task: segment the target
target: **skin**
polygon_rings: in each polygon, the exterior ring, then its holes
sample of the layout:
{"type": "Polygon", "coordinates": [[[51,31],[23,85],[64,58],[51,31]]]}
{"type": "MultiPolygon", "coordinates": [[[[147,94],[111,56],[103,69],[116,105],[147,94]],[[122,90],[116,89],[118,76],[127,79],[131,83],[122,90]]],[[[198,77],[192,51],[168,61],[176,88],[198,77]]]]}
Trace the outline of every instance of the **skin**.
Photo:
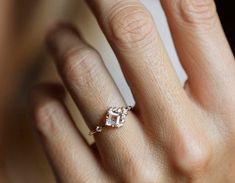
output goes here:
{"type": "MultiPolygon", "coordinates": [[[[235,101],[233,94],[235,87],[235,66],[234,57],[229,47],[218,18],[213,0],[162,0],[161,2],[167,17],[178,54],[182,65],[188,75],[188,79],[184,87],[181,87],[150,14],[138,0],[125,1],[121,0],[87,0],[118,59],[136,102],[134,109],[130,112],[124,127],[117,129],[106,129],[102,133],[94,135],[95,143],[92,147],[88,145],[74,124],[63,101],[64,92],[62,86],[55,84],[44,84],[37,87],[31,93],[32,113],[36,127],[49,160],[52,166],[58,181],[66,183],[81,182],[151,182],[164,183],[173,182],[208,183],[235,182],[235,153],[235,117],[234,113],[235,101]]],[[[86,43],[72,26],[61,24],[54,27],[48,34],[47,41],[50,53],[54,56],[57,66],[66,87],[80,110],[90,129],[94,129],[97,124],[104,116],[107,109],[111,106],[126,106],[125,102],[104,65],[98,53],[86,43]]]]}
{"type": "MultiPolygon", "coordinates": [[[[39,2],[27,0],[22,3],[14,0],[0,0],[0,182],[8,183],[11,182],[43,182],[47,181],[52,182],[52,179],[50,175],[51,172],[45,163],[44,157],[38,148],[38,147],[33,134],[31,130],[26,129],[31,126],[25,116],[27,115],[25,105],[24,106],[26,96],[28,93],[27,89],[39,74],[34,71],[34,77],[29,77],[33,80],[29,81],[28,78],[29,70],[35,66],[40,70],[40,66],[37,65],[38,59],[43,57],[42,49],[42,45],[45,35],[45,29],[48,24],[49,16],[51,21],[62,16],[62,8],[68,6],[65,1],[62,7],[55,5],[56,0],[48,2],[39,2]],[[34,161],[33,162],[30,158],[31,156],[34,161]],[[44,177],[39,180],[39,178],[44,177]]],[[[69,2],[70,6],[75,3],[69,2]]],[[[43,64],[40,59],[41,65],[43,64]]]]}

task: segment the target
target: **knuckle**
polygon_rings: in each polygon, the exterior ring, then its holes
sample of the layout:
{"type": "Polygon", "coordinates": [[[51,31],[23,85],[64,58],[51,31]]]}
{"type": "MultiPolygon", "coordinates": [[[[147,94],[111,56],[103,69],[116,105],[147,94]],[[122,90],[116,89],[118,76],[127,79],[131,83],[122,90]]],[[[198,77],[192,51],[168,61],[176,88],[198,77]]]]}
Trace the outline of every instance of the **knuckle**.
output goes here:
{"type": "Polygon", "coordinates": [[[122,5],[115,8],[114,8],[109,19],[108,26],[110,26],[112,41],[113,41],[120,46],[125,48],[134,47],[142,47],[146,44],[152,40],[153,33],[154,28],[154,24],[151,16],[149,12],[143,7],[139,5],[125,6],[122,5]]]}
{"type": "Polygon", "coordinates": [[[189,137],[188,140],[177,140],[180,142],[176,145],[175,149],[174,158],[176,163],[176,167],[182,172],[187,175],[191,177],[198,174],[202,173],[207,167],[210,161],[211,157],[211,148],[209,144],[201,141],[202,140],[197,139],[194,137],[189,137]]]}
{"type": "Polygon", "coordinates": [[[62,59],[63,59],[62,66],[64,70],[66,73],[70,73],[76,71],[82,67],[87,67],[90,63],[90,61],[94,58],[95,54],[91,49],[83,48],[78,48],[74,47],[65,52],[62,59]]]}
{"type": "Polygon", "coordinates": [[[187,0],[181,0],[179,5],[180,13],[184,21],[191,24],[196,25],[205,26],[209,28],[212,28],[216,22],[216,8],[215,4],[213,0],[207,0],[203,1],[195,0],[191,1],[187,0]]]}
{"type": "Polygon", "coordinates": [[[95,51],[93,49],[87,48],[77,49],[79,48],[74,48],[69,50],[64,54],[63,59],[62,66],[60,66],[62,74],[66,77],[65,78],[72,82],[69,83],[74,83],[76,84],[83,85],[89,84],[90,79],[95,77],[94,76],[94,75],[97,71],[97,64],[96,60],[99,59],[99,54],[95,51]]]}
{"type": "Polygon", "coordinates": [[[35,124],[36,128],[39,132],[43,134],[47,134],[52,132],[55,131],[56,127],[56,123],[54,115],[58,114],[57,113],[57,109],[56,111],[57,105],[58,105],[56,101],[48,101],[50,100],[42,102],[36,107],[36,120],[35,124]]]}

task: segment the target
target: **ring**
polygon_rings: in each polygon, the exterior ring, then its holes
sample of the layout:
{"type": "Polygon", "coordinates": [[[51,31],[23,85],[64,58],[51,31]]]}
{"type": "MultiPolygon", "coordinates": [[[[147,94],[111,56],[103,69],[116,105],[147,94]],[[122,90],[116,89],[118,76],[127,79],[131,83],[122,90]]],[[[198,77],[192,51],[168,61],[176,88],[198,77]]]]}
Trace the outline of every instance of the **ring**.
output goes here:
{"type": "Polygon", "coordinates": [[[105,124],[100,126],[95,126],[97,127],[93,130],[89,132],[89,135],[93,135],[97,133],[101,133],[103,129],[103,128],[108,127],[119,128],[123,126],[124,124],[129,111],[132,109],[132,106],[128,106],[126,107],[112,107],[108,109],[106,116],[105,124]]]}

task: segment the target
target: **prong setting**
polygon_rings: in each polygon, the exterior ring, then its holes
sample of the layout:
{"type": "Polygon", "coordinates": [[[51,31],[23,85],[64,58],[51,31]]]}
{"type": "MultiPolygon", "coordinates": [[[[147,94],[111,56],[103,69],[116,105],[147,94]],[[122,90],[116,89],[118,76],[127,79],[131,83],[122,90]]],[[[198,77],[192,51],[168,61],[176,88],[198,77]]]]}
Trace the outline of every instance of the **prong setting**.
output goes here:
{"type": "Polygon", "coordinates": [[[106,114],[106,119],[105,126],[109,126],[119,128],[125,123],[125,120],[128,112],[129,106],[128,108],[124,107],[118,107],[120,108],[114,107],[109,109],[107,115],[106,114]]]}
{"type": "Polygon", "coordinates": [[[125,122],[126,118],[128,114],[128,111],[130,111],[132,107],[130,106],[126,107],[111,107],[109,108],[105,117],[105,124],[102,126],[97,126],[95,130],[92,131],[88,134],[92,135],[96,133],[101,133],[104,127],[108,127],[119,128],[123,126],[125,122]]]}

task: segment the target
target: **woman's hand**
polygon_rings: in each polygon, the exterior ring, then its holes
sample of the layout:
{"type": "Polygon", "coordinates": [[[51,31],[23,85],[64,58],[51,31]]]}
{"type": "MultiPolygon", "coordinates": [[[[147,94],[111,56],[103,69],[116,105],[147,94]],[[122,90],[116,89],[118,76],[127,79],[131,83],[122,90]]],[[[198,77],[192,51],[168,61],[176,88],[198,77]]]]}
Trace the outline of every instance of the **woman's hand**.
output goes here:
{"type": "MultiPolygon", "coordinates": [[[[234,59],[223,32],[212,0],[162,0],[162,4],[166,13],[180,60],[188,76],[185,88],[182,88],[173,69],[150,14],[138,0],[125,1],[121,0],[87,0],[95,14],[118,59],[136,101],[134,109],[130,112],[123,127],[118,129],[106,128],[101,133],[95,134],[95,146],[90,147],[85,141],[74,124],[62,100],[63,92],[62,87],[55,85],[44,85],[36,88],[32,93],[32,103],[37,128],[49,159],[59,181],[64,183],[81,182],[149,182],[165,183],[172,182],[222,183],[235,182],[235,99],[233,95],[235,88],[235,64],[234,59]]],[[[83,41],[83,40],[71,26],[59,25],[49,34],[48,43],[51,51],[57,62],[58,69],[66,86],[84,117],[89,128],[93,130],[97,125],[101,125],[104,115],[109,107],[121,107],[126,105],[121,95],[97,52],[83,41]]]]}

